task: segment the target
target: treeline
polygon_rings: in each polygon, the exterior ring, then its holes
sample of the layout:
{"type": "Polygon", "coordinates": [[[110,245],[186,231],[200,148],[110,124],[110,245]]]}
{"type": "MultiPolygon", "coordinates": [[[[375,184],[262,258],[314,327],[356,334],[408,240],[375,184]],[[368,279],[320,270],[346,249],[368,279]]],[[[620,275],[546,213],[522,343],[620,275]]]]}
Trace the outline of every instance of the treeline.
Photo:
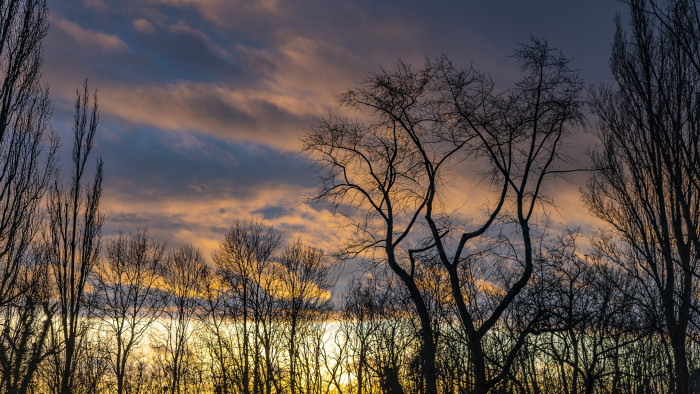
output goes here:
{"type": "Polygon", "coordinates": [[[305,153],[320,166],[318,202],[345,216],[352,234],[334,255],[293,240],[261,221],[234,220],[213,257],[190,245],[169,248],[144,230],[102,238],[102,160],[93,158],[99,116],[97,96],[85,85],[77,91],[70,166],[58,166],[59,141],[49,125],[51,110],[47,86],[41,81],[42,41],[49,29],[46,0],[0,1],[0,253],[0,392],[7,393],[415,393],[686,393],[700,389],[699,307],[700,215],[700,13],[694,0],[629,0],[629,25],[618,19],[610,62],[615,84],[592,88],[584,98],[584,85],[565,57],[535,37],[514,52],[522,77],[508,90],[497,86],[488,74],[473,67],[460,68],[442,56],[416,68],[400,62],[395,70],[376,72],[338,98],[350,118],[331,113],[302,137],[305,153]],[[589,213],[606,224],[597,229],[566,229],[548,217],[557,202],[556,180],[581,171],[565,153],[572,133],[586,126],[598,137],[581,195],[589,213]],[[345,259],[363,267],[338,294],[336,286],[345,259]]]}

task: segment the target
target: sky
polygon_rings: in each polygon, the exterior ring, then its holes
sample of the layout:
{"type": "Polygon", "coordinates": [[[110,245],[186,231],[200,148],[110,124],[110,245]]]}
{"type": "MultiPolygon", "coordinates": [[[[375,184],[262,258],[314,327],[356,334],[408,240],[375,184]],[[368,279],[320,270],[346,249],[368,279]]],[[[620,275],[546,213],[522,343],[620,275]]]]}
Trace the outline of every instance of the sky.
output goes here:
{"type": "MultiPolygon", "coordinates": [[[[489,72],[498,86],[508,87],[520,74],[510,54],[531,36],[544,38],[563,53],[588,84],[611,83],[608,61],[615,12],[624,12],[623,3],[611,0],[502,0],[496,1],[336,0],[49,0],[51,26],[44,44],[45,61],[43,71],[54,107],[53,127],[64,140],[63,166],[67,165],[75,92],[87,77],[90,89],[97,89],[100,117],[95,153],[104,160],[103,207],[105,235],[146,227],[155,237],[174,245],[193,243],[208,254],[215,249],[234,218],[261,218],[283,232],[288,240],[300,239],[314,246],[332,249],[342,240],[342,218],[333,215],[326,207],[306,203],[318,184],[313,166],[300,152],[299,137],[330,111],[337,111],[336,96],[361,81],[368,73],[393,67],[398,59],[417,65],[444,54],[458,64],[489,72]]],[[[563,182],[551,192],[567,220],[587,222],[579,197],[580,182],[563,182]]],[[[589,132],[580,129],[569,146],[570,154],[585,164],[585,152],[595,141],[589,132]]]]}

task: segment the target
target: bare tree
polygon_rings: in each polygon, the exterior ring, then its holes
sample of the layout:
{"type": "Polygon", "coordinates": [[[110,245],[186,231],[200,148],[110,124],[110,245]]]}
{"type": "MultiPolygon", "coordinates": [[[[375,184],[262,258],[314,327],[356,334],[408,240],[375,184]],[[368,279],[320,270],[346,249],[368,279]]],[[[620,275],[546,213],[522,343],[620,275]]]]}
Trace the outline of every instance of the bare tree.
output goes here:
{"type": "Polygon", "coordinates": [[[437,91],[436,68],[430,63],[416,72],[401,62],[396,72],[371,74],[364,83],[341,96],[340,103],[348,107],[367,111],[374,117],[365,123],[330,116],[303,138],[304,150],[327,171],[321,175],[321,189],[317,199],[331,202],[339,212],[344,214],[355,228],[355,237],[347,242],[343,251],[349,257],[369,254],[373,261],[384,263],[396,274],[408,291],[420,320],[422,345],[421,368],[426,384],[425,391],[430,394],[437,394],[437,378],[435,368],[435,347],[432,323],[427,304],[416,277],[415,262],[408,250],[418,247],[416,239],[422,238],[417,222],[423,212],[429,196],[429,180],[424,172],[422,159],[411,139],[411,130],[418,130],[434,143],[436,161],[444,163],[464,145],[465,141],[455,141],[454,145],[445,147],[436,135],[451,133],[456,126],[445,119],[445,107],[433,93],[437,91]],[[398,121],[394,112],[411,115],[411,120],[398,121]]]}
{"type": "MultiPolygon", "coordinates": [[[[616,88],[604,87],[593,95],[593,107],[600,120],[598,135],[601,147],[592,154],[597,171],[590,181],[584,196],[590,211],[610,225],[610,231],[618,237],[607,246],[620,250],[625,257],[620,263],[650,291],[647,303],[660,311],[663,329],[673,351],[673,363],[668,375],[672,376],[672,391],[680,393],[689,393],[688,331],[697,310],[696,294],[700,244],[700,175],[698,171],[700,160],[700,68],[695,66],[700,55],[697,38],[687,42],[687,32],[678,29],[684,24],[670,24],[655,17],[660,10],[656,4],[641,0],[629,1],[631,21],[628,37],[618,17],[611,59],[611,68],[616,81],[616,88]]],[[[687,13],[692,2],[670,1],[665,11],[677,21],[693,17],[687,13]]]]}
{"type": "MultiPolygon", "coordinates": [[[[228,285],[228,293],[226,297],[225,311],[230,319],[240,324],[240,328],[237,333],[238,339],[237,359],[241,360],[240,371],[240,384],[237,390],[248,394],[252,386],[253,392],[271,392],[276,379],[273,373],[273,362],[274,358],[273,339],[277,314],[277,305],[274,293],[270,291],[275,279],[275,268],[270,259],[281,243],[281,233],[259,221],[239,220],[234,221],[225,236],[224,240],[213,258],[218,274],[228,285]],[[264,385],[264,390],[259,389],[264,385]]],[[[227,385],[224,390],[229,390],[227,385]]]]}
{"type": "Polygon", "coordinates": [[[194,361],[192,345],[190,341],[192,334],[196,327],[196,310],[199,305],[199,298],[203,282],[206,278],[207,270],[202,254],[198,249],[190,245],[184,245],[170,253],[163,262],[161,275],[168,301],[162,321],[164,333],[154,338],[156,351],[161,358],[162,365],[165,369],[169,392],[173,394],[185,392],[190,392],[188,388],[193,382],[192,370],[194,361]]]}
{"type": "Polygon", "coordinates": [[[296,382],[300,374],[296,365],[300,361],[299,344],[303,342],[303,335],[309,324],[319,321],[323,321],[332,307],[330,292],[335,284],[334,268],[329,263],[322,250],[306,246],[297,241],[286,248],[278,260],[282,268],[278,271],[280,280],[279,286],[275,289],[278,297],[281,301],[287,333],[289,373],[289,392],[294,394],[305,384],[309,384],[313,382],[296,382]]]}
{"type": "Polygon", "coordinates": [[[50,296],[46,265],[40,253],[38,234],[43,224],[42,202],[53,175],[57,137],[47,132],[51,110],[47,88],[41,81],[42,43],[48,28],[46,1],[25,1],[13,0],[0,3],[0,137],[0,313],[3,317],[0,324],[0,391],[24,393],[30,388],[39,364],[52,350],[46,341],[54,310],[50,296]]]}
{"type": "Polygon", "coordinates": [[[75,383],[74,376],[79,358],[79,352],[83,346],[88,322],[85,318],[84,308],[87,300],[85,293],[87,280],[99,256],[101,230],[103,218],[98,209],[102,190],[102,160],[98,159],[92,183],[85,181],[88,159],[93,147],[98,120],[97,101],[96,94],[93,99],[92,108],[89,108],[90,99],[86,80],[82,91],[76,91],[76,98],[74,122],[74,137],[72,154],[73,170],[70,182],[64,187],[57,178],[49,196],[49,217],[47,257],[51,265],[56,287],[60,321],[56,339],[56,343],[61,345],[62,351],[54,360],[57,376],[58,391],[63,394],[72,393],[75,383]]]}
{"type": "Polygon", "coordinates": [[[382,273],[377,274],[351,281],[344,296],[342,315],[343,330],[348,337],[345,346],[349,363],[348,372],[352,372],[355,377],[355,392],[359,394],[374,392],[377,386],[384,393],[403,393],[401,374],[413,353],[416,334],[414,328],[407,320],[405,304],[401,299],[404,294],[396,293],[391,281],[386,279],[382,273]]]}
{"type": "MultiPolygon", "coordinates": [[[[468,338],[475,377],[474,388],[476,393],[485,393],[507,375],[517,352],[525,339],[526,329],[506,353],[505,361],[492,372],[488,371],[482,341],[528,282],[534,266],[533,260],[532,221],[538,214],[537,210],[543,202],[542,193],[546,180],[554,176],[562,159],[561,146],[570,128],[582,121],[580,92],[583,84],[574,71],[568,67],[569,60],[558,54],[544,41],[532,38],[530,44],[524,44],[514,53],[525,74],[512,90],[493,98],[484,97],[479,86],[474,91],[472,70],[456,70],[449,63],[444,69],[447,84],[466,134],[475,141],[473,146],[477,153],[488,158],[492,166],[491,171],[503,186],[503,192],[486,220],[471,231],[463,232],[453,248],[449,249],[441,234],[444,230],[434,216],[435,195],[440,190],[432,186],[426,206],[426,216],[440,260],[450,276],[453,297],[457,307],[459,318],[468,338]],[[485,233],[500,213],[507,196],[507,190],[512,191],[513,217],[522,241],[522,253],[512,257],[522,267],[520,273],[506,282],[503,295],[483,317],[475,317],[467,304],[463,291],[465,278],[460,271],[460,265],[469,264],[471,260],[465,251],[466,243],[485,233]],[[494,113],[486,119],[478,113],[490,108],[494,113]],[[481,104],[486,100],[493,100],[485,106],[481,104]]],[[[434,185],[437,180],[432,160],[423,153],[426,170],[434,185]]]]}
{"type": "Polygon", "coordinates": [[[361,394],[367,391],[365,383],[369,381],[367,376],[368,362],[368,355],[371,339],[377,330],[376,320],[381,319],[384,297],[380,294],[375,281],[365,280],[360,279],[351,281],[344,296],[343,317],[347,326],[349,339],[348,350],[352,359],[353,372],[356,377],[357,393],[361,394]]]}
{"type": "Polygon", "coordinates": [[[115,348],[109,349],[109,359],[110,365],[117,378],[117,393],[122,394],[125,390],[125,379],[133,352],[139,345],[145,333],[162,312],[165,300],[158,288],[160,265],[163,257],[165,245],[149,237],[146,231],[139,231],[134,234],[120,234],[116,239],[109,241],[106,247],[106,257],[101,264],[97,264],[95,271],[96,312],[107,332],[116,341],[115,348]]]}
{"type": "MultiPolygon", "coordinates": [[[[582,235],[573,231],[566,231],[549,240],[538,254],[532,286],[528,286],[518,304],[520,316],[541,312],[544,316],[535,328],[536,335],[529,345],[529,352],[546,360],[547,366],[540,368],[556,371],[550,375],[550,379],[524,379],[532,385],[542,385],[544,390],[557,388],[566,393],[592,393],[599,387],[616,388],[614,382],[622,372],[618,367],[621,356],[633,344],[649,334],[640,323],[634,292],[632,278],[608,260],[602,260],[604,255],[594,250],[587,252],[580,246],[582,235]]],[[[520,331],[527,320],[516,315],[513,320],[513,331],[520,331]]]]}
{"type": "MultiPolygon", "coordinates": [[[[418,266],[435,254],[450,277],[452,297],[457,308],[459,320],[470,342],[470,356],[474,371],[474,389],[480,393],[485,392],[505,376],[525,334],[513,346],[505,364],[488,374],[482,341],[527,283],[532,273],[532,248],[531,221],[543,201],[541,196],[545,181],[555,173],[561,157],[560,146],[570,127],[582,120],[580,93],[583,84],[568,66],[568,60],[558,55],[543,41],[534,39],[515,53],[526,76],[514,88],[504,94],[495,94],[493,82],[487,76],[472,69],[457,69],[444,57],[415,71],[401,62],[396,72],[371,74],[364,83],[341,96],[341,104],[369,112],[371,120],[363,124],[332,116],[304,138],[304,147],[328,172],[322,176],[320,199],[328,200],[345,212],[356,225],[357,239],[350,242],[347,252],[357,254],[383,249],[383,259],[406,286],[420,318],[423,347],[422,362],[428,393],[436,392],[435,353],[435,335],[426,298],[417,279],[418,266]],[[509,214],[522,241],[519,254],[507,257],[519,262],[521,269],[491,311],[483,316],[474,316],[463,293],[477,278],[464,275],[464,266],[472,261],[465,251],[466,243],[483,236],[501,214],[506,201],[515,206],[509,214]],[[471,158],[476,173],[486,171],[497,193],[495,202],[482,223],[456,237],[447,235],[460,226],[452,222],[444,204],[447,188],[444,180],[458,171],[457,164],[471,158]]],[[[460,191],[465,198],[471,194],[467,191],[460,191]]]]}
{"type": "Polygon", "coordinates": [[[1,236],[0,251],[2,275],[0,281],[0,306],[10,302],[27,287],[16,287],[17,278],[22,269],[23,258],[38,231],[40,202],[49,184],[53,169],[57,139],[46,134],[51,111],[47,88],[41,83],[42,41],[48,28],[46,1],[10,1],[0,4],[0,14],[3,22],[0,28],[0,66],[2,70],[2,82],[0,89],[0,158],[2,165],[0,172],[0,232],[1,236]]]}
{"type": "Polygon", "coordinates": [[[202,305],[198,317],[202,324],[202,328],[198,334],[207,350],[211,363],[209,368],[212,382],[215,392],[225,394],[232,392],[234,387],[233,378],[236,368],[236,334],[237,328],[233,319],[229,316],[228,309],[229,304],[227,283],[210,268],[204,281],[202,305]]]}

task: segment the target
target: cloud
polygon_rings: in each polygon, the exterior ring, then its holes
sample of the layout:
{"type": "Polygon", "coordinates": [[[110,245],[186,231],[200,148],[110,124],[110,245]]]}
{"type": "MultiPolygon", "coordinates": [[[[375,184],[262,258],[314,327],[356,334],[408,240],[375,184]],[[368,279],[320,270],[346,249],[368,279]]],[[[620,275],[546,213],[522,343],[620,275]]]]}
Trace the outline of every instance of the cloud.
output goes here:
{"type": "Polygon", "coordinates": [[[100,12],[109,11],[112,9],[103,1],[105,0],[83,0],[82,2],[84,7],[100,12]]]}
{"type": "Polygon", "coordinates": [[[133,21],[133,26],[136,31],[146,34],[153,34],[156,30],[154,26],[151,22],[144,18],[140,18],[133,21]]]}
{"type": "Polygon", "coordinates": [[[332,235],[343,221],[322,208],[312,208],[305,203],[305,197],[314,193],[314,179],[309,163],[297,154],[279,152],[268,147],[225,142],[198,134],[168,133],[157,132],[153,129],[105,128],[98,129],[96,152],[102,155],[105,165],[103,198],[101,208],[106,217],[105,234],[115,234],[119,230],[132,231],[138,228],[147,228],[156,236],[173,244],[193,243],[210,253],[215,249],[233,219],[253,217],[263,219],[285,233],[289,240],[301,239],[311,245],[334,251],[341,243],[342,238],[332,235]]]}
{"type": "Polygon", "coordinates": [[[243,19],[248,18],[251,14],[266,13],[277,13],[280,9],[280,2],[277,0],[259,0],[255,1],[235,0],[151,0],[149,3],[181,8],[195,8],[207,21],[222,26],[226,26],[237,19],[243,19]]]}
{"type": "MultiPolygon", "coordinates": [[[[352,72],[340,70],[349,67],[358,60],[348,57],[339,46],[320,40],[301,37],[291,37],[275,48],[257,48],[238,44],[232,53],[211,44],[206,44],[219,56],[235,57],[238,63],[254,74],[250,79],[239,78],[229,82],[224,79],[216,82],[180,80],[165,84],[140,84],[135,86],[127,81],[100,83],[99,90],[102,112],[132,124],[154,127],[170,131],[188,132],[195,131],[229,141],[250,142],[271,146],[281,150],[298,150],[298,134],[311,127],[321,117],[326,115],[329,107],[336,107],[336,95],[352,84],[352,72]]],[[[192,36],[203,42],[210,41],[204,33],[182,24],[171,25],[171,31],[192,36]]]]}
{"type": "MultiPolygon", "coordinates": [[[[101,115],[96,152],[104,157],[105,171],[103,210],[106,215],[105,233],[148,227],[155,236],[174,245],[190,242],[202,247],[207,255],[217,246],[233,217],[259,217],[283,231],[288,238],[332,250],[351,238],[344,219],[321,207],[305,204],[304,195],[313,194],[316,178],[304,158],[295,154],[298,148],[297,136],[330,111],[337,112],[336,96],[381,67],[391,70],[399,58],[416,65],[445,53],[459,65],[470,65],[491,72],[499,86],[506,86],[518,76],[518,68],[507,55],[532,32],[549,37],[587,75],[597,81],[607,76],[606,62],[613,25],[600,19],[620,4],[609,2],[560,4],[553,1],[550,8],[506,0],[506,4],[442,2],[428,8],[419,0],[376,2],[367,0],[318,2],[306,0],[64,0],[52,2],[51,29],[45,45],[45,71],[55,106],[53,126],[70,139],[74,92],[86,76],[98,91],[101,115]],[[568,18],[553,17],[563,11],[568,18]]],[[[494,204],[495,192],[468,175],[473,169],[466,165],[447,181],[452,188],[444,198],[445,208],[466,230],[481,222],[494,204]]],[[[558,183],[546,190],[560,208],[551,214],[556,226],[573,224],[596,225],[580,202],[577,185],[558,183]]],[[[580,137],[571,148],[581,153],[589,141],[580,137]]]]}
{"type": "Polygon", "coordinates": [[[52,14],[49,17],[50,22],[53,27],[63,32],[73,40],[81,45],[95,49],[99,49],[104,51],[117,52],[126,51],[129,46],[117,36],[83,28],[78,24],[52,14]]]}
{"type": "Polygon", "coordinates": [[[290,215],[290,210],[284,207],[279,206],[275,205],[269,205],[262,208],[252,212],[253,214],[257,215],[261,215],[266,220],[271,220],[279,218],[286,215],[290,215]]]}
{"type": "Polygon", "coordinates": [[[131,231],[137,228],[148,228],[155,237],[168,241],[174,245],[189,243],[195,244],[209,255],[217,248],[230,224],[237,218],[255,218],[262,219],[282,232],[288,241],[299,239],[309,245],[333,251],[342,243],[343,235],[342,220],[327,210],[313,208],[300,202],[301,196],[311,191],[289,184],[260,186],[252,196],[244,198],[232,194],[228,196],[211,194],[203,195],[195,200],[181,195],[159,196],[155,198],[138,198],[129,193],[111,188],[106,189],[100,207],[107,217],[105,233],[116,233],[120,230],[131,231]],[[278,204],[279,211],[277,216],[272,217],[262,214],[270,203],[278,204]]]}
{"type": "Polygon", "coordinates": [[[314,185],[310,163],[294,152],[281,152],[265,146],[229,142],[197,133],[165,133],[156,129],[148,128],[131,129],[123,125],[119,127],[103,124],[98,131],[96,148],[105,161],[105,182],[118,190],[127,190],[139,198],[158,198],[177,195],[190,199],[197,199],[204,195],[214,194],[219,196],[230,195],[243,199],[255,197],[257,188],[267,185],[291,183],[305,189],[314,185]]]}
{"type": "MultiPolygon", "coordinates": [[[[394,52],[410,52],[412,58],[423,60],[422,51],[412,46],[423,30],[395,20],[386,20],[378,25],[370,12],[351,5],[323,6],[331,15],[322,19],[317,9],[301,12],[305,6],[303,1],[295,6],[274,1],[256,3],[219,1],[164,0],[132,4],[131,8],[142,10],[138,19],[128,19],[136,32],[147,33],[147,37],[123,31],[119,34],[135,49],[119,57],[100,64],[87,53],[77,53],[67,59],[59,53],[50,55],[61,58],[60,67],[49,73],[67,109],[73,101],[73,84],[66,83],[65,74],[79,72],[97,83],[103,113],[135,125],[154,127],[177,132],[199,132],[229,141],[245,141],[268,145],[283,150],[298,150],[297,135],[310,127],[331,108],[337,107],[335,96],[362,78],[368,70],[376,70],[378,64],[395,63],[394,52]],[[227,23],[206,26],[191,15],[167,12],[169,8],[187,9],[194,6],[205,19],[226,16],[227,23]],[[231,22],[228,17],[249,21],[264,27],[263,31],[251,33],[252,27],[231,22]],[[161,15],[157,27],[142,15],[161,15]],[[354,26],[352,21],[360,21],[360,26],[354,26]],[[250,34],[260,38],[250,41],[250,34]]],[[[86,32],[90,31],[72,23],[71,30],[86,32]]],[[[118,40],[127,47],[118,36],[109,36],[118,40]]]]}
{"type": "Polygon", "coordinates": [[[209,83],[182,82],[163,86],[143,86],[115,85],[102,87],[99,92],[102,112],[133,124],[155,127],[165,130],[189,132],[196,131],[228,141],[253,142],[274,147],[280,150],[297,150],[297,134],[312,123],[316,117],[302,104],[303,98],[279,93],[230,87],[209,83]]]}
{"type": "Polygon", "coordinates": [[[182,19],[176,23],[170,26],[170,30],[175,33],[189,35],[194,37],[198,39],[202,42],[214,53],[223,58],[229,59],[233,56],[224,48],[215,43],[207,34],[202,31],[187,25],[182,19]]]}

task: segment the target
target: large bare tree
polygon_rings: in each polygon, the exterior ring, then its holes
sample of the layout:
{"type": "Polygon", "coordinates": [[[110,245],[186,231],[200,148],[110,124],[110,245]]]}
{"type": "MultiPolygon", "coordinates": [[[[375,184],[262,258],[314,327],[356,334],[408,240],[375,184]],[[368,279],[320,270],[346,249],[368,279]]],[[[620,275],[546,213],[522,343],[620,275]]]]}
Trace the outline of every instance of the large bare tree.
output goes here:
{"type": "MultiPolygon", "coordinates": [[[[572,127],[583,122],[581,93],[583,83],[568,65],[569,61],[543,40],[532,38],[528,44],[524,44],[514,52],[524,75],[510,91],[489,97],[483,93],[483,85],[473,86],[473,70],[460,70],[447,63],[442,67],[448,91],[464,132],[463,140],[473,140],[471,146],[477,155],[488,159],[493,180],[503,185],[503,192],[494,203],[486,220],[469,230],[461,232],[456,242],[447,242],[450,237],[443,237],[445,226],[438,221],[445,214],[435,210],[440,191],[436,166],[427,154],[422,154],[431,185],[425,215],[439,259],[449,275],[453,298],[456,305],[459,318],[468,339],[474,374],[474,389],[476,393],[486,393],[507,375],[528,332],[525,326],[521,334],[505,352],[502,362],[490,363],[486,361],[484,338],[496,325],[503,314],[528,283],[534,267],[533,227],[537,227],[536,219],[543,216],[542,207],[547,200],[542,197],[547,182],[562,170],[563,155],[562,146],[572,127]],[[503,294],[493,301],[490,310],[475,314],[474,297],[470,301],[464,290],[476,279],[463,273],[474,270],[469,266],[479,259],[478,254],[466,252],[467,243],[486,233],[509,201],[514,207],[507,214],[516,225],[515,236],[520,238],[519,242],[511,240],[508,254],[516,263],[513,267],[515,274],[503,282],[503,294]]],[[[464,196],[469,196],[468,191],[461,191],[464,196]]],[[[426,152],[419,144],[419,151],[426,152]]]]}
{"type": "Polygon", "coordinates": [[[532,273],[532,223],[543,201],[541,197],[547,179],[555,174],[562,158],[560,147],[570,127],[582,120],[580,93],[583,84],[568,66],[568,60],[557,54],[543,41],[534,39],[515,52],[525,77],[511,90],[497,95],[490,77],[473,69],[457,69],[445,58],[438,59],[415,71],[401,62],[396,71],[371,74],[365,82],[341,96],[341,104],[364,112],[365,122],[330,116],[304,138],[304,147],[327,171],[322,177],[320,198],[330,201],[354,223],[356,237],[347,244],[346,253],[358,255],[382,250],[373,257],[386,263],[407,288],[421,322],[423,373],[428,393],[436,392],[435,343],[433,321],[418,275],[420,262],[436,258],[449,275],[453,301],[470,344],[470,357],[474,372],[474,391],[484,393],[506,375],[524,336],[516,342],[502,364],[488,372],[482,341],[527,283],[532,273]],[[510,257],[518,262],[513,268],[521,270],[506,285],[504,296],[497,301],[490,312],[474,316],[475,298],[467,299],[464,292],[480,278],[465,275],[465,267],[475,260],[466,251],[466,243],[482,236],[504,212],[511,218],[521,242],[510,242],[521,251],[510,257]],[[486,173],[495,197],[483,221],[478,217],[468,218],[474,228],[468,231],[459,230],[461,223],[449,214],[456,208],[445,203],[452,192],[466,200],[474,197],[470,190],[451,190],[445,180],[463,175],[465,169],[476,175],[486,173]],[[506,203],[513,207],[509,212],[501,211],[506,203]],[[466,159],[471,165],[467,167],[460,166],[466,159]]]}
{"type": "Polygon", "coordinates": [[[369,119],[363,122],[331,115],[305,136],[303,142],[305,151],[327,171],[321,175],[321,187],[317,199],[331,202],[339,212],[345,214],[355,231],[355,236],[344,245],[344,252],[348,257],[361,255],[386,264],[399,279],[408,291],[421,325],[421,349],[420,362],[427,394],[437,393],[437,377],[435,367],[435,341],[432,322],[426,299],[420,287],[411,250],[421,246],[416,239],[424,237],[417,226],[430,195],[430,180],[424,169],[423,160],[413,140],[417,133],[430,144],[431,158],[440,166],[463,147],[466,141],[454,138],[451,144],[444,144],[443,136],[456,135],[456,126],[445,114],[451,112],[441,100],[436,65],[429,63],[415,72],[408,64],[400,63],[396,71],[372,74],[357,88],[348,90],[340,99],[340,103],[349,108],[367,112],[369,119]]]}

